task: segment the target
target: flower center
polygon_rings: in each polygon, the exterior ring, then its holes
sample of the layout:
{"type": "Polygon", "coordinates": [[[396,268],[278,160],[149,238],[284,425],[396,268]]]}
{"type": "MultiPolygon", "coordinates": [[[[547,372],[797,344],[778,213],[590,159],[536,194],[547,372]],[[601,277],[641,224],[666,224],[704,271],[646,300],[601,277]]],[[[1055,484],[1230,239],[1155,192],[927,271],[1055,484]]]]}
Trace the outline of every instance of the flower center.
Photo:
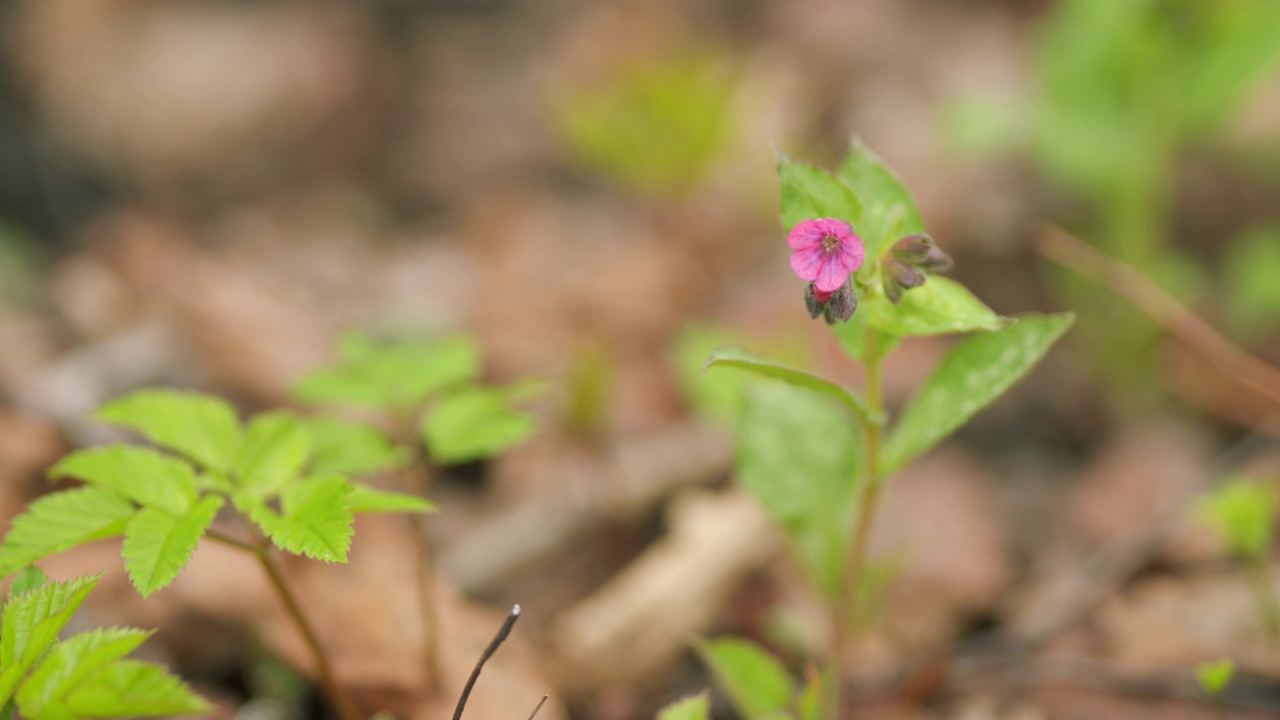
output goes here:
{"type": "Polygon", "coordinates": [[[840,240],[835,234],[825,234],[822,239],[822,248],[824,253],[829,255],[834,254],[840,249],[840,240]]]}

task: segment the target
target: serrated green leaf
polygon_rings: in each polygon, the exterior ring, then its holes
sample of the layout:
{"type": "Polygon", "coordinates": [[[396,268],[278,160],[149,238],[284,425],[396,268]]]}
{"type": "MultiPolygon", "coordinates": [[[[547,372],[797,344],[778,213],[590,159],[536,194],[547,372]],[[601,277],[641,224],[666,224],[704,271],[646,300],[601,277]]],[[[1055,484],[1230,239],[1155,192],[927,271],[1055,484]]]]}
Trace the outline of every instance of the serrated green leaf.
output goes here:
{"type": "Polygon", "coordinates": [[[826,171],[812,164],[792,158],[779,151],[777,170],[781,192],[781,214],[783,222],[788,230],[805,219],[829,217],[847,221],[860,236],[864,212],[859,196],[846,185],[826,171]]]}
{"type": "Polygon", "coordinates": [[[338,365],[307,374],[295,388],[295,396],[305,402],[324,404],[341,404],[389,410],[412,408],[429,396],[449,386],[475,378],[479,372],[479,350],[473,340],[462,335],[429,340],[404,340],[378,345],[358,335],[343,342],[343,360],[338,365]]]}
{"type": "Polygon", "coordinates": [[[185,455],[204,467],[225,471],[233,467],[240,440],[239,423],[235,412],[231,406],[219,398],[203,394],[163,389],[144,389],[114,400],[99,408],[96,415],[100,419],[134,429],[156,444],[185,455]]]}
{"type": "MultiPolygon", "coordinates": [[[[900,303],[895,305],[882,295],[870,296],[857,313],[863,314],[864,321],[879,330],[898,337],[1000,330],[1012,321],[998,315],[980,301],[961,284],[943,277],[933,276],[922,286],[905,291],[900,303]]],[[[838,335],[842,332],[837,326],[836,331],[838,335]]]]}
{"type": "Polygon", "coordinates": [[[434,405],[425,416],[422,423],[422,436],[431,457],[442,464],[453,464],[472,461],[495,455],[522,442],[536,430],[536,422],[532,415],[514,409],[511,389],[504,388],[469,387],[446,396],[434,405]]]}
{"type": "Polygon", "coordinates": [[[154,632],[125,628],[94,629],[77,635],[56,645],[23,684],[16,695],[18,706],[25,717],[46,717],[51,714],[47,710],[50,704],[61,704],[69,693],[107,664],[125,656],[142,644],[154,632]]]}
{"type": "Polygon", "coordinates": [[[351,502],[352,485],[341,476],[318,476],[308,478],[284,491],[281,498],[283,513],[278,514],[263,504],[248,508],[250,515],[274,544],[285,551],[323,561],[345,563],[353,534],[351,502]]]}
{"type": "Polygon", "coordinates": [[[50,582],[48,576],[39,568],[35,566],[28,566],[15,575],[14,579],[9,589],[9,594],[12,595],[20,594],[40,587],[50,582]]]}
{"type": "Polygon", "coordinates": [[[879,477],[887,476],[952,432],[980,410],[998,397],[1031,369],[1069,328],[1075,319],[1069,314],[1039,316],[1029,315],[1017,318],[1017,323],[998,331],[971,336],[952,348],[912,400],[890,433],[886,442],[879,477]]]}
{"type": "Polygon", "coordinates": [[[912,195],[905,185],[879,157],[865,146],[856,136],[851,142],[851,149],[835,176],[857,195],[862,204],[861,222],[853,227],[866,245],[866,257],[870,260],[875,258],[893,241],[902,236],[925,231],[925,223],[912,195]]]}
{"type": "Polygon", "coordinates": [[[348,498],[352,512],[356,514],[375,513],[420,513],[435,512],[436,504],[424,498],[409,494],[377,489],[361,483],[351,483],[352,491],[348,498]]]}
{"type": "Polygon", "coordinates": [[[746,370],[763,377],[781,381],[794,386],[799,387],[825,395],[837,401],[865,420],[870,420],[872,415],[862,399],[852,390],[809,372],[781,364],[755,355],[740,348],[729,347],[717,349],[710,354],[703,366],[704,372],[714,367],[726,367],[746,370]]]}
{"type": "Polygon", "coordinates": [[[265,495],[273,494],[299,475],[307,461],[310,445],[310,436],[296,417],[286,411],[277,411],[257,415],[247,424],[235,467],[241,487],[265,495]]]}
{"type": "Polygon", "coordinates": [[[0,706],[11,699],[18,684],[44,653],[56,640],[60,632],[101,578],[101,574],[48,584],[27,592],[10,596],[5,603],[0,641],[0,706]]]}
{"type": "Polygon", "coordinates": [[[681,699],[662,708],[658,713],[657,720],[709,720],[710,704],[706,691],[681,699]]]}
{"type": "Polygon", "coordinates": [[[739,713],[749,719],[760,718],[784,711],[790,706],[793,692],[793,683],[785,668],[770,654],[752,642],[737,638],[721,638],[700,643],[696,646],[699,654],[739,713]]]}
{"type": "Polygon", "coordinates": [[[186,513],[197,498],[197,484],[194,470],[188,462],[150,448],[127,445],[111,445],[75,451],[67,455],[48,471],[51,478],[72,477],[110,489],[146,507],[152,507],[176,514],[186,513]]]}
{"type": "Polygon", "coordinates": [[[739,481],[784,528],[794,544],[802,565],[819,589],[832,598],[839,594],[859,477],[860,436],[852,416],[826,396],[775,382],[767,382],[751,388],[737,443],[736,473],[739,481]]]}
{"type": "Polygon", "coordinates": [[[119,535],[136,510],[128,500],[107,488],[89,486],[48,494],[32,502],[24,512],[13,520],[11,528],[0,547],[0,577],[10,574],[43,558],[91,541],[119,535]]]}
{"type": "Polygon", "coordinates": [[[352,476],[357,476],[386,471],[401,467],[405,462],[405,453],[394,445],[386,435],[371,426],[332,417],[301,418],[302,426],[310,437],[311,453],[310,471],[315,474],[331,473],[352,476]]]}
{"type": "Polygon", "coordinates": [[[219,496],[207,496],[201,500],[187,513],[178,516],[153,508],[144,508],[127,524],[122,552],[127,573],[135,588],[145,597],[168,585],[188,562],[198,543],[225,501],[219,496]]]}
{"type": "Polygon", "coordinates": [[[184,682],[168,673],[163,667],[135,660],[118,660],[107,665],[70,692],[63,707],[74,717],[93,718],[104,717],[172,715],[208,712],[212,707],[192,691],[184,682]]]}

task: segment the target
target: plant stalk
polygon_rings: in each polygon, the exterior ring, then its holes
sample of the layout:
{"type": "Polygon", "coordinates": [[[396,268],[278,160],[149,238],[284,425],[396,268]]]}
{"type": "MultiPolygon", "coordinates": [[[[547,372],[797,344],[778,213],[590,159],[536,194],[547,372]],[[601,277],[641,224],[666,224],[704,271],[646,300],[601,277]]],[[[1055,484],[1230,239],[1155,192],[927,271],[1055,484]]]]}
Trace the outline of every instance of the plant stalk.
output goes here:
{"type": "MultiPolygon", "coordinates": [[[[419,611],[422,628],[423,655],[421,659],[425,686],[431,696],[438,696],[443,690],[442,668],[439,647],[439,622],[434,597],[434,562],[426,516],[412,516],[410,521],[415,537],[416,560],[415,565],[419,596],[419,611]]],[[[401,444],[414,449],[414,463],[404,469],[403,478],[407,491],[425,499],[430,491],[432,477],[429,459],[415,430],[414,415],[396,417],[396,429],[401,444]]]]}
{"type": "Polygon", "coordinates": [[[321,682],[343,720],[362,720],[364,716],[359,710],[351,696],[336,680],[332,668],[313,628],[302,611],[301,607],[269,554],[270,549],[264,538],[255,546],[211,530],[205,533],[210,539],[253,554],[263,568],[275,591],[285,606],[287,612],[301,633],[313,657],[321,682]]]}
{"type": "Polygon", "coordinates": [[[842,690],[845,670],[844,659],[856,630],[853,626],[856,614],[861,578],[864,573],[867,553],[881,486],[878,475],[883,413],[881,359],[875,350],[877,339],[875,329],[867,325],[864,343],[866,380],[866,401],[869,411],[869,419],[860,419],[865,440],[863,474],[858,505],[858,514],[842,581],[840,595],[834,611],[835,640],[832,659],[832,705],[830,717],[839,720],[842,704],[842,690]]]}

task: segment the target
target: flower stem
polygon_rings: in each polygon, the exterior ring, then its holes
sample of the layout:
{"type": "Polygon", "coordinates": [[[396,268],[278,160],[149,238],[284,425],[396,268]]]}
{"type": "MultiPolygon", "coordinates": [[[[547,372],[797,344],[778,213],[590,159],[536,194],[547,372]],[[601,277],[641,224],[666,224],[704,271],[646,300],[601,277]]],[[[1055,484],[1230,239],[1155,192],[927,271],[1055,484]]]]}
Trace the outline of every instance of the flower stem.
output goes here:
{"type": "MultiPolygon", "coordinates": [[[[439,654],[439,622],[434,599],[434,564],[426,516],[414,516],[409,519],[415,536],[416,570],[419,598],[419,612],[422,629],[422,665],[426,688],[433,697],[442,691],[442,671],[439,654]]],[[[399,414],[394,418],[399,444],[413,449],[414,462],[403,470],[403,480],[408,492],[423,498],[427,497],[432,481],[431,465],[427,453],[417,435],[414,414],[399,414]]]]}
{"type": "Polygon", "coordinates": [[[364,717],[346,690],[337,683],[330,664],[313,628],[304,615],[299,604],[270,555],[270,548],[264,538],[253,545],[215,531],[210,530],[205,535],[211,539],[254,555],[264,570],[275,591],[285,606],[287,612],[302,635],[313,657],[321,682],[343,720],[360,720],[364,717]]]}
{"type": "Polygon", "coordinates": [[[861,578],[865,571],[866,556],[881,486],[878,476],[879,459],[883,419],[881,369],[881,358],[876,350],[877,339],[875,330],[868,324],[864,342],[866,381],[866,402],[870,412],[867,418],[860,418],[864,437],[864,459],[856,523],[841,583],[840,597],[834,609],[835,640],[831,662],[833,687],[831,718],[839,720],[842,703],[842,691],[845,668],[844,660],[856,630],[853,626],[856,614],[861,578]]]}

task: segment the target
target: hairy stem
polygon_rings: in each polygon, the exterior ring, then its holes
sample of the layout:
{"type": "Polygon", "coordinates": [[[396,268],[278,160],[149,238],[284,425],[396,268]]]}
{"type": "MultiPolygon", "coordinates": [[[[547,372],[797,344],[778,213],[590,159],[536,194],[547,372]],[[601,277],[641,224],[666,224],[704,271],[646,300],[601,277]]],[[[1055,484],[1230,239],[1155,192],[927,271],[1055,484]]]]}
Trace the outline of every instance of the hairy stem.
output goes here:
{"type": "Polygon", "coordinates": [[[877,342],[876,331],[868,324],[864,342],[866,381],[866,400],[870,417],[861,421],[864,438],[864,461],[857,518],[841,585],[840,597],[834,609],[835,639],[832,660],[832,711],[830,716],[838,720],[842,703],[842,689],[845,669],[844,660],[855,632],[853,625],[856,614],[861,578],[865,571],[866,557],[881,485],[878,474],[883,414],[881,371],[881,359],[875,350],[877,342]]]}
{"type": "Polygon", "coordinates": [[[285,606],[287,612],[302,635],[313,657],[321,682],[343,720],[360,720],[364,717],[351,697],[342,686],[337,683],[327,656],[320,645],[318,637],[303,612],[296,598],[285,581],[282,574],[270,555],[270,545],[261,538],[255,546],[210,529],[206,534],[210,539],[253,554],[263,568],[275,591],[285,606]]]}

